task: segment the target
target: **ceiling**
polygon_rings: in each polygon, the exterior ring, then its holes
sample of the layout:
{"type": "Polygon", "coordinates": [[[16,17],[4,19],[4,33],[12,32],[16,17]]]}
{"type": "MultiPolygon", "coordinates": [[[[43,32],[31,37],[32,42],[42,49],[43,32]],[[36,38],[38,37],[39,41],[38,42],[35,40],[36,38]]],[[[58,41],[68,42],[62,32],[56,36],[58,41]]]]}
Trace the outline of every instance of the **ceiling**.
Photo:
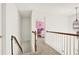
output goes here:
{"type": "Polygon", "coordinates": [[[22,10],[24,11],[19,11],[19,13],[22,19],[23,18],[28,18],[26,17],[30,18],[31,16],[31,11],[29,10],[22,10]]]}
{"type": "MultiPolygon", "coordinates": [[[[27,13],[26,10],[36,10],[34,9],[43,10],[47,10],[52,11],[53,14],[58,14],[62,15],[60,14],[69,16],[72,15],[76,14],[75,13],[75,7],[78,7],[79,5],[79,3],[17,3],[15,4],[18,9],[22,15],[26,15],[27,17],[28,13],[30,16],[30,12],[27,13]]],[[[78,8],[78,12],[79,14],[79,10],[78,8]]]]}

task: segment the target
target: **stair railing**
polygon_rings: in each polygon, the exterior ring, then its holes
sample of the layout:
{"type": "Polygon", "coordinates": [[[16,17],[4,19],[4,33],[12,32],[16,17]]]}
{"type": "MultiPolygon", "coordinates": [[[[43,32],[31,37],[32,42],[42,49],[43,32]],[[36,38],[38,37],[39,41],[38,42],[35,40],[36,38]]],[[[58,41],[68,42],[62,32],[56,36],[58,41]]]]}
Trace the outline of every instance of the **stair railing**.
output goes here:
{"type": "Polygon", "coordinates": [[[23,53],[23,52],[22,48],[17,39],[14,35],[11,35],[11,54],[13,55],[14,50],[12,49],[14,49],[13,44],[13,40],[15,40],[22,53],[23,53]]]}
{"type": "MultiPolygon", "coordinates": [[[[57,44],[55,45],[57,47],[57,49],[60,49],[63,55],[64,54],[64,55],[79,55],[79,35],[78,34],[72,34],[72,33],[63,33],[63,32],[48,31],[48,30],[46,31],[47,35],[50,37],[51,37],[51,41],[52,41],[52,43],[57,44]],[[61,47],[61,46],[63,46],[61,47]],[[61,49],[60,48],[61,48],[61,49]]],[[[50,40],[50,39],[48,38],[50,40]]]]}
{"type": "Polygon", "coordinates": [[[36,31],[32,31],[32,33],[33,33],[35,38],[34,41],[34,45],[35,53],[37,51],[37,47],[36,40],[36,31]]]}

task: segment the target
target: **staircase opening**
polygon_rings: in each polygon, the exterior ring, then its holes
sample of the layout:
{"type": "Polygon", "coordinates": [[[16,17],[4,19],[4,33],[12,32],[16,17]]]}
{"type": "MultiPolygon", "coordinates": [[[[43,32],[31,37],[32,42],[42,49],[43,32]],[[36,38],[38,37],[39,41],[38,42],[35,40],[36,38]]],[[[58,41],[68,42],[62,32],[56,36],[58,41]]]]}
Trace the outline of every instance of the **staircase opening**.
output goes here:
{"type": "Polygon", "coordinates": [[[23,50],[23,53],[27,53],[32,51],[31,44],[31,16],[32,12],[30,11],[21,11],[20,14],[20,26],[21,38],[21,42],[23,50]]]}

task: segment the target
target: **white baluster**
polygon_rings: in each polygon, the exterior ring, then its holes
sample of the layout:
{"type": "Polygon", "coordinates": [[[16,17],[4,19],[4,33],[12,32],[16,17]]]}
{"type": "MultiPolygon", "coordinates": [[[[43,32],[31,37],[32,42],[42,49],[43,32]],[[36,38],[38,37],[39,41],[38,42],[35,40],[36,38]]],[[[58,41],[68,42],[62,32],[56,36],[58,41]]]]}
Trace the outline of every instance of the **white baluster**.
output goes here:
{"type": "Polygon", "coordinates": [[[78,38],[78,56],[79,54],[79,36],[78,38]]]}
{"type": "Polygon", "coordinates": [[[66,50],[65,47],[66,49],[65,44],[66,44],[65,39],[65,35],[64,38],[64,56],[66,53],[65,54],[66,50]]]}
{"type": "Polygon", "coordinates": [[[69,53],[71,56],[71,37],[70,35],[69,44],[69,53]]]}
{"type": "Polygon", "coordinates": [[[68,34],[66,37],[66,55],[68,55],[68,34]]]}
{"type": "Polygon", "coordinates": [[[64,49],[64,36],[63,34],[62,45],[62,52],[64,55],[65,50],[64,49]]]}
{"type": "Polygon", "coordinates": [[[73,55],[75,55],[75,35],[73,38],[73,55]]]}

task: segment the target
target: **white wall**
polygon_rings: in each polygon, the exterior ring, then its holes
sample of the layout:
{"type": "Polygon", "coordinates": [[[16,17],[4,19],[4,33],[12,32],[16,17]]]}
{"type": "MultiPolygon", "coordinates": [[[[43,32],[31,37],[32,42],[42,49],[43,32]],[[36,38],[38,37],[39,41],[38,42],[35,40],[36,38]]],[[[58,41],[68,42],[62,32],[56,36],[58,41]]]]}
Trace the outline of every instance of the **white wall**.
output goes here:
{"type": "Polygon", "coordinates": [[[6,54],[6,4],[4,2],[2,5],[2,54],[6,54]]]}
{"type": "MultiPolygon", "coordinates": [[[[6,54],[10,55],[11,53],[11,35],[17,36],[16,37],[20,44],[20,22],[17,8],[16,7],[14,4],[8,4],[7,2],[6,7],[6,54]]],[[[14,54],[18,54],[19,49],[14,41],[15,46],[14,44],[14,54]]]]}
{"type": "MultiPolygon", "coordinates": [[[[2,37],[2,6],[0,2],[0,34],[2,37]]],[[[0,56],[2,53],[2,49],[1,51],[2,47],[2,38],[0,38],[0,56]]]]}
{"type": "Polygon", "coordinates": [[[0,36],[2,33],[2,19],[1,21],[2,17],[2,16],[1,10],[2,11],[1,7],[2,9],[1,4],[0,2],[0,36]]]}

